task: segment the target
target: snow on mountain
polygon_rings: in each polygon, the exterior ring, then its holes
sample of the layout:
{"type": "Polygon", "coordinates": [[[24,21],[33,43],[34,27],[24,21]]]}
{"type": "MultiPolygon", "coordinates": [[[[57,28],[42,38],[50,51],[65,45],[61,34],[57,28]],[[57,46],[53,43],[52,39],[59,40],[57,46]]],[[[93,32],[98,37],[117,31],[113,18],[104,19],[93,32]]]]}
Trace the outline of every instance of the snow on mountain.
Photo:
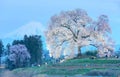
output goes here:
{"type": "Polygon", "coordinates": [[[11,32],[5,35],[3,38],[16,39],[20,39],[24,37],[24,35],[29,35],[27,36],[32,35],[43,35],[43,33],[45,29],[45,28],[41,23],[37,22],[31,22],[27,24],[22,26],[14,31],[11,32]]]}
{"type": "Polygon", "coordinates": [[[41,35],[42,36],[42,40],[44,44],[44,47],[46,47],[45,40],[44,32],[46,28],[45,29],[45,25],[44,27],[40,22],[29,22],[29,23],[24,25],[13,31],[9,33],[2,37],[3,44],[6,46],[8,43],[12,43],[13,40],[20,40],[24,38],[24,35],[29,35],[27,36],[32,35],[41,35]]]}

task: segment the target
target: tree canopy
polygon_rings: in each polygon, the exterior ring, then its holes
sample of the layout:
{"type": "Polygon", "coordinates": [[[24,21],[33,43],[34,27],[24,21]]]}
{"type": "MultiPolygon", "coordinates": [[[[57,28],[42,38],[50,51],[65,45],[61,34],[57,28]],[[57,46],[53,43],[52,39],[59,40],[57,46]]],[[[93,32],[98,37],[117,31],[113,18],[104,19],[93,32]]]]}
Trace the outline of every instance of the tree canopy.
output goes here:
{"type": "Polygon", "coordinates": [[[102,53],[108,52],[107,53],[107,55],[111,56],[110,55],[113,51],[114,48],[113,47],[114,43],[110,36],[109,36],[111,32],[111,29],[108,22],[109,21],[107,16],[105,15],[100,15],[98,19],[99,20],[91,20],[93,19],[89,16],[88,15],[86,11],[82,9],[75,9],[77,10],[68,11],[64,11],[57,15],[52,16],[50,21],[48,29],[45,34],[46,34],[47,40],[47,44],[48,48],[50,51],[51,56],[53,56],[55,58],[59,58],[62,54],[70,56],[68,57],[70,58],[75,57],[76,50],[78,55],[76,56],[81,56],[81,49],[83,46],[87,46],[90,45],[95,46],[98,50],[99,56],[102,56],[106,55],[102,53]]]}
{"type": "Polygon", "coordinates": [[[23,40],[14,40],[12,44],[13,45],[19,44],[23,44],[27,47],[28,51],[29,52],[31,56],[30,63],[33,64],[41,64],[42,62],[42,58],[41,60],[42,56],[43,46],[42,42],[41,37],[40,35],[33,35],[29,36],[25,35],[23,40]]]}
{"type": "Polygon", "coordinates": [[[23,67],[27,66],[27,62],[28,64],[31,57],[25,45],[19,44],[11,46],[10,47],[10,51],[8,57],[8,68],[11,69],[23,67]]]}
{"type": "Polygon", "coordinates": [[[0,58],[4,50],[4,46],[2,42],[2,40],[0,40],[0,58]]]}

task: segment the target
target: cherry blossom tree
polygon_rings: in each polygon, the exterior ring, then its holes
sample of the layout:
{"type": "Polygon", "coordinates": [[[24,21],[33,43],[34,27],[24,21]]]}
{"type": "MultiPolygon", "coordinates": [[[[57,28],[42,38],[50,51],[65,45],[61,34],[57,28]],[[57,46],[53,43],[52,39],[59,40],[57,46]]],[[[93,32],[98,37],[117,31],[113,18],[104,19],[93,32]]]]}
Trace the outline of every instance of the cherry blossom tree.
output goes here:
{"type": "MultiPolygon", "coordinates": [[[[49,46],[47,46],[50,51],[51,56],[55,57],[53,58],[58,58],[62,55],[68,55],[70,58],[75,57],[76,50],[79,58],[80,55],[81,57],[81,48],[84,46],[92,45],[98,48],[99,49],[101,45],[101,44],[105,43],[105,45],[107,45],[106,42],[108,36],[108,32],[111,32],[110,28],[108,24],[108,20],[107,16],[103,15],[100,16],[98,20],[99,21],[94,21],[88,16],[87,12],[81,9],[75,9],[77,10],[62,12],[58,15],[55,15],[51,17],[51,20],[47,32],[46,30],[46,34],[47,40],[46,38],[47,44],[49,46]]],[[[103,45],[102,46],[103,48],[103,45]]]]}
{"type": "MultiPolygon", "coordinates": [[[[8,63],[12,66],[9,67],[14,66],[14,68],[17,68],[26,66],[26,63],[28,63],[30,59],[31,58],[29,53],[28,52],[26,47],[24,46],[26,45],[19,44],[18,45],[14,45],[10,47],[10,52],[8,56],[8,59],[10,63],[8,63]]],[[[8,65],[8,66],[9,66],[10,65],[8,65]]]]}
{"type": "Polygon", "coordinates": [[[93,41],[92,39],[93,45],[92,43],[89,45],[92,45],[96,47],[97,49],[98,47],[98,52],[99,50],[98,54],[100,57],[104,57],[106,55],[109,57],[113,54],[115,42],[113,40],[110,36],[110,35],[112,32],[108,22],[109,21],[107,16],[105,15],[100,15],[97,21],[93,21],[90,27],[91,33],[91,38],[93,38],[93,41]]]}

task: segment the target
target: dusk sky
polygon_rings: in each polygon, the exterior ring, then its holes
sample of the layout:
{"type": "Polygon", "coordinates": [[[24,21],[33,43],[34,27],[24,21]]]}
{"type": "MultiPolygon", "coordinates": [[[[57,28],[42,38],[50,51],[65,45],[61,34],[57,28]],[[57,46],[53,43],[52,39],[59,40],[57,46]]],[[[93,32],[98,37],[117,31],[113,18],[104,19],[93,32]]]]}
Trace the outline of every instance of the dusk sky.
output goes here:
{"type": "Polygon", "coordinates": [[[54,15],[55,14],[59,14],[59,12],[64,11],[77,9],[78,8],[86,10],[90,17],[94,18],[92,19],[96,19],[100,16],[98,15],[104,14],[108,16],[109,18],[109,23],[111,27],[112,31],[112,38],[115,40],[116,44],[120,44],[120,10],[120,0],[0,0],[0,38],[2,39],[3,36],[8,33],[13,31],[22,26],[28,23],[35,21],[36,22],[40,22],[44,27],[48,27],[47,26],[50,20],[50,17],[54,15]]]}

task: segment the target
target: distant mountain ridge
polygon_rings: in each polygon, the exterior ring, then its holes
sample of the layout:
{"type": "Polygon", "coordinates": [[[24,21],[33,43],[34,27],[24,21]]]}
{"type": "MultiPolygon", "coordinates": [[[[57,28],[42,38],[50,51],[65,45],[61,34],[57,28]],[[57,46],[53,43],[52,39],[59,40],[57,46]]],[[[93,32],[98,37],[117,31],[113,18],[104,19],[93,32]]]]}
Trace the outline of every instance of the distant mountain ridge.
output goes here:
{"type": "Polygon", "coordinates": [[[19,28],[5,35],[3,38],[7,38],[16,39],[20,39],[24,37],[24,35],[29,35],[27,36],[32,35],[43,35],[43,32],[45,29],[41,23],[37,22],[31,22],[27,24],[22,26],[19,28]]]}
{"type": "Polygon", "coordinates": [[[42,37],[43,42],[45,39],[44,33],[45,29],[45,25],[44,27],[40,22],[29,22],[29,23],[24,25],[13,31],[9,33],[4,36],[3,37],[2,39],[4,44],[6,45],[8,43],[12,43],[13,40],[19,40],[23,39],[24,35],[30,36],[31,35],[41,35],[42,37]]]}

